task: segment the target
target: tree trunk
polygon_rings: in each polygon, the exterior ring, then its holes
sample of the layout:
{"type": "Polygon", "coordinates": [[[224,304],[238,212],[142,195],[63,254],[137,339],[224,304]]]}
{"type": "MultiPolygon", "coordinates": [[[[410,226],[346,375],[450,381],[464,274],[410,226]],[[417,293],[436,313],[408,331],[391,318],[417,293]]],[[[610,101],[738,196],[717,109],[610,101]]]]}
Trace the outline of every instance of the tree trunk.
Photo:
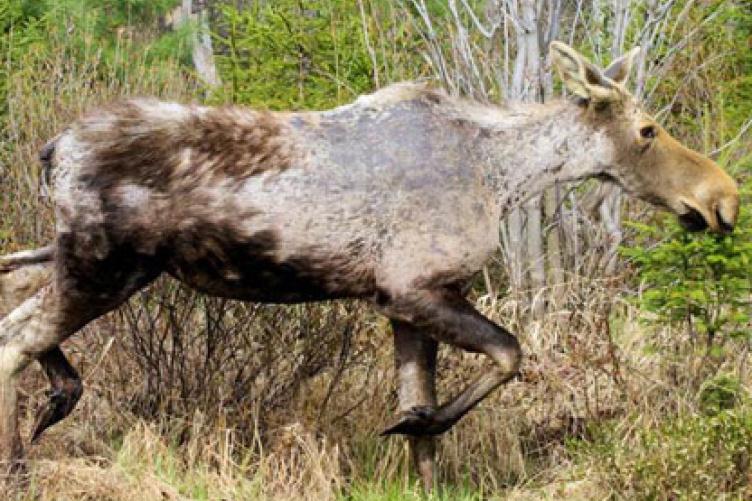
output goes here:
{"type": "Polygon", "coordinates": [[[547,191],[544,195],[544,220],[547,226],[545,233],[546,254],[548,266],[546,279],[552,300],[558,304],[562,291],[562,285],[564,281],[562,248],[561,237],[561,218],[558,213],[558,208],[560,204],[559,197],[559,188],[557,185],[547,191]]]}
{"type": "MultiPolygon", "coordinates": [[[[560,191],[558,184],[545,192],[543,196],[543,213],[546,261],[547,265],[546,281],[550,298],[555,304],[559,304],[563,290],[562,285],[564,281],[562,245],[561,240],[561,223],[562,219],[559,214],[558,208],[560,204],[560,191]]],[[[548,25],[541,49],[542,53],[542,58],[546,63],[544,68],[550,68],[548,53],[548,47],[551,41],[558,39],[560,28],[560,21],[562,5],[562,0],[547,0],[548,12],[548,25]]],[[[551,71],[541,71],[543,101],[547,102],[553,97],[553,76],[551,71]]]]}
{"type": "Polygon", "coordinates": [[[210,31],[208,21],[208,13],[206,7],[205,2],[200,2],[196,4],[196,12],[194,12],[194,7],[193,0],[182,0],[179,26],[194,20],[197,26],[192,38],[192,60],[197,73],[201,80],[209,87],[216,87],[221,85],[221,80],[217,72],[214,57],[210,31]]]}
{"type": "MultiPolygon", "coordinates": [[[[543,315],[545,306],[543,290],[545,286],[545,261],[543,245],[541,219],[542,221],[542,195],[536,195],[525,204],[527,247],[526,260],[529,277],[529,287],[531,291],[531,316],[536,319],[540,319],[543,315]]],[[[524,88],[521,96],[524,101],[542,101],[541,54],[539,39],[539,21],[536,11],[535,0],[521,0],[521,17],[523,25],[522,35],[525,40],[524,46],[525,54],[524,88]]]]}
{"type": "MultiPolygon", "coordinates": [[[[515,208],[508,216],[506,220],[506,240],[505,250],[511,287],[514,292],[518,293],[524,288],[524,259],[523,214],[521,209],[515,208]]],[[[527,40],[523,31],[516,27],[516,52],[511,83],[507,93],[509,99],[518,100],[524,99],[524,90],[527,52],[526,48],[527,40]]],[[[517,0],[513,0],[509,4],[512,16],[517,17],[519,10],[517,0]]],[[[511,44],[511,37],[504,42],[507,47],[511,44]]]]}

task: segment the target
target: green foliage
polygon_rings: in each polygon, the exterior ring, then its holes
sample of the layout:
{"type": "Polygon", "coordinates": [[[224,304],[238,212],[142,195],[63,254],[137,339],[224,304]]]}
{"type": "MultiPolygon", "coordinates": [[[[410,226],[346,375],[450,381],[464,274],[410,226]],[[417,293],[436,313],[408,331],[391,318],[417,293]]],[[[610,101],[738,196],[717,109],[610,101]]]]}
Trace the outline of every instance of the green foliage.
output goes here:
{"type": "Polygon", "coordinates": [[[625,499],[638,499],[695,500],[718,499],[722,492],[725,499],[747,499],[752,493],[748,482],[750,473],[750,443],[752,439],[752,414],[748,408],[721,411],[711,416],[698,415],[682,416],[660,422],[655,428],[646,427],[643,422],[633,427],[633,435],[625,437],[617,430],[604,425],[595,431],[594,441],[584,444],[580,452],[593,456],[594,462],[605,483],[625,499]]]}
{"type": "MultiPolygon", "coordinates": [[[[225,86],[208,99],[214,102],[232,102],[272,109],[324,109],[348,102],[358,95],[390,82],[421,77],[431,73],[421,53],[425,48],[423,37],[413,19],[408,15],[410,3],[403,4],[389,0],[312,0],[304,3],[294,0],[278,0],[274,2],[252,2],[240,9],[228,2],[221,6],[212,27],[217,65],[225,86]]],[[[427,3],[430,10],[446,11],[444,0],[433,0],[427,3]]]]}
{"type": "Polygon", "coordinates": [[[752,2],[729,2],[720,2],[721,14],[717,22],[720,29],[709,31],[702,45],[714,47],[714,52],[722,51],[723,68],[720,70],[726,75],[718,83],[723,111],[723,116],[730,129],[737,129],[752,116],[752,50],[749,50],[752,39],[752,2]],[[747,46],[747,51],[738,49],[747,46]]]}
{"type": "Polygon", "coordinates": [[[373,66],[366,47],[357,3],[347,0],[337,0],[306,2],[304,10],[299,1],[284,0],[276,2],[256,2],[242,10],[228,4],[221,8],[222,25],[218,31],[226,34],[216,36],[217,62],[222,78],[230,83],[227,95],[218,99],[277,109],[323,108],[342,103],[363,92],[372,88],[373,66]]]}
{"type": "Polygon", "coordinates": [[[35,45],[39,45],[44,39],[44,30],[40,20],[42,14],[38,3],[27,1],[12,1],[6,2],[0,2],[0,54],[3,54],[3,63],[0,67],[0,115],[5,115],[7,111],[8,101],[9,82],[11,74],[17,69],[19,60],[35,45]]]}
{"type": "Polygon", "coordinates": [[[742,385],[738,378],[727,374],[721,374],[705,382],[700,389],[699,399],[700,409],[703,413],[713,416],[723,411],[733,409],[739,402],[743,393],[742,385]]]}
{"type": "MultiPolygon", "coordinates": [[[[663,125],[694,147],[723,144],[731,138],[752,114],[752,53],[749,49],[752,32],[752,3],[740,0],[709,0],[705,2],[693,2],[679,1],[674,3],[668,19],[677,19],[684,12],[684,21],[658,40],[650,49],[650,59],[658,62],[669,56],[672,61],[668,70],[660,73],[647,82],[647,103],[651,111],[656,112],[663,125]],[[684,47],[688,43],[687,49],[676,50],[676,46],[684,47]],[[708,128],[704,118],[713,126],[708,128]]],[[[633,2],[641,11],[648,3],[633,2]]]]}
{"type": "Polygon", "coordinates": [[[707,233],[689,234],[671,219],[660,228],[648,224],[630,223],[630,227],[637,233],[633,246],[622,248],[622,252],[637,266],[643,291],[636,300],[643,310],[651,313],[660,323],[685,327],[690,335],[704,334],[710,347],[716,335],[722,334],[734,337],[748,335],[746,325],[749,319],[749,303],[752,286],[749,269],[752,258],[752,215],[745,203],[742,208],[736,231],[730,235],[720,237],[707,233]],[[656,244],[652,243],[659,234],[667,236],[656,244]]]}
{"type": "MultiPolygon", "coordinates": [[[[725,329],[729,334],[742,335],[746,333],[739,328],[748,321],[748,312],[750,285],[748,268],[752,254],[752,244],[749,240],[750,231],[743,227],[739,235],[720,238],[704,235],[690,235],[674,227],[669,238],[652,247],[635,246],[624,250],[624,254],[632,258],[640,268],[640,276],[645,283],[646,289],[640,298],[640,304],[646,310],[655,314],[660,321],[671,324],[683,324],[699,333],[706,333],[712,336],[725,329]]],[[[643,236],[653,234],[653,228],[633,223],[632,227],[640,231],[643,236]]]]}
{"type": "Polygon", "coordinates": [[[110,79],[128,71],[128,62],[136,58],[158,68],[160,60],[181,58],[187,63],[189,55],[187,39],[188,30],[157,34],[157,20],[179,2],[174,0],[10,0],[0,3],[0,51],[3,55],[3,63],[0,68],[0,120],[7,114],[9,86],[13,78],[32,80],[34,75],[28,74],[47,64],[54,53],[57,57],[62,50],[71,62],[96,66],[101,75],[110,79]]]}

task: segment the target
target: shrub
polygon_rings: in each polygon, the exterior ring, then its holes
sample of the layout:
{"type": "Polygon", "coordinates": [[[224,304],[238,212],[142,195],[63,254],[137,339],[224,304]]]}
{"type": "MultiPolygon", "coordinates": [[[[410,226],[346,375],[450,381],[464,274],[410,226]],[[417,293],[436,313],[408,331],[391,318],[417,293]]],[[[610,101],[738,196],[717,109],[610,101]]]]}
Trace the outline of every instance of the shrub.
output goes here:
{"type": "Polygon", "coordinates": [[[634,435],[624,438],[613,428],[603,428],[594,434],[595,464],[607,486],[627,499],[718,499],[722,492],[729,499],[742,499],[752,494],[750,483],[750,455],[749,444],[752,439],[752,411],[748,408],[735,410],[721,411],[712,416],[690,415],[662,421],[655,429],[639,425],[634,427],[634,435]]]}
{"type": "MultiPolygon", "coordinates": [[[[711,235],[692,235],[682,231],[672,224],[670,236],[665,240],[652,247],[636,246],[624,252],[640,267],[640,277],[644,284],[644,291],[640,299],[641,306],[667,324],[683,324],[688,328],[707,335],[709,341],[721,330],[728,328],[730,334],[743,334],[737,328],[747,320],[746,309],[750,284],[747,272],[752,252],[752,245],[749,241],[750,231],[746,224],[742,224],[738,234],[718,239],[711,235]]],[[[644,235],[652,233],[652,229],[646,226],[634,226],[644,235]]]]}
{"type": "Polygon", "coordinates": [[[715,415],[722,411],[734,408],[740,400],[742,392],[742,387],[739,379],[730,375],[722,374],[705,382],[700,389],[699,398],[699,406],[701,411],[708,415],[715,415]]]}
{"type": "Polygon", "coordinates": [[[635,299],[643,311],[649,313],[651,321],[682,328],[693,341],[703,335],[708,353],[724,343],[725,339],[717,344],[719,335],[733,338],[749,336],[746,326],[749,319],[749,301],[752,284],[748,270],[752,259],[752,224],[750,212],[743,201],[737,228],[733,234],[721,237],[706,233],[689,234],[672,221],[659,228],[649,224],[629,223],[636,234],[633,246],[622,248],[622,253],[636,265],[642,293],[635,299]],[[653,243],[658,234],[668,234],[661,242],[653,243]]]}
{"type": "Polygon", "coordinates": [[[222,77],[228,84],[225,95],[215,96],[214,100],[268,107],[272,109],[307,108],[323,108],[349,101],[354,96],[371,89],[373,68],[365,45],[357,5],[353,2],[338,0],[326,4],[322,2],[312,4],[305,9],[296,1],[286,0],[272,3],[259,2],[240,10],[236,6],[222,5],[216,36],[217,63],[222,77]]]}

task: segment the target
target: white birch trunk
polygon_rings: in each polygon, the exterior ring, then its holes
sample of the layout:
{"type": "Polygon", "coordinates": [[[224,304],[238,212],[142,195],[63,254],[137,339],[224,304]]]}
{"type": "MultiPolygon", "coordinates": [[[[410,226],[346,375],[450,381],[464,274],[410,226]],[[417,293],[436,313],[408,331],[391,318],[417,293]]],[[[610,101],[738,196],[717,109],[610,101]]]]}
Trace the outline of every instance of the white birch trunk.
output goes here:
{"type": "MultiPolygon", "coordinates": [[[[514,209],[506,219],[506,229],[507,239],[505,249],[511,288],[515,292],[520,292],[524,286],[524,262],[523,215],[521,209],[514,209]]],[[[527,40],[522,30],[516,25],[514,31],[516,38],[516,49],[511,84],[507,93],[510,100],[523,99],[527,51],[526,46],[527,40]]],[[[518,0],[508,0],[507,5],[510,15],[518,19],[518,0]]],[[[505,42],[506,47],[512,45],[511,35],[505,42]]]]}
{"type": "MultiPolygon", "coordinates": [[[[545,263],[542,234],[542,195],[537,195],[526,203],[524,208],[527,223],[526,228],[526,261],[529,278],[529,287],[531,291],[531,316],[536,319],[540,319],[544,313],[545,263]]],[[[525,40],[524,48],[525,54],[524,86],[521,98],[525,101],[539,101],[541,97],[542,84],[540,59],[541,53],[539,42],[539,21],[536,10],[535,0],[521,0],[521,17],[523,25],[522,35],[525,40]]]]}
{"type": "MultiPolygon", "coordinates": [[[[558,209],[560,205],[560,186],[556,185],[545,192],[543,196],[543,218],[545,230],[545,250],[547,266],[546,282],[548,286],[549,295],[555,304],[559,304],[563,290],[562,285],[564,281],[561,229],[561,219],[558,209]]],[[[548,55],[548,47],[551,41],[558,39],[560,28],[560,20],[562,4],[562,0],[547,0],[548,12],[548,24],[544,41],[544,45],[541,49],[543,59],[546,63],[543,68],[550,68],[550,63],[548,55]]],[[[545,102],[551,99],[553,95],[553,84],[552,71],[542,71],[543,98],[545,102]]]]}
{"type": "Polygon", "coordinates": [[[191,21],[195,21],[196,25],[196,30],[192,38],[192,58],[195,69],[200,79],[209,87],[216,87],[221,85],[221,80],[218,74],[214,58],[213,50],[206,9],[202,8],[196,13],[193,13],[193,0],[182,0],[180,20],[179,26],[191,21]]]}

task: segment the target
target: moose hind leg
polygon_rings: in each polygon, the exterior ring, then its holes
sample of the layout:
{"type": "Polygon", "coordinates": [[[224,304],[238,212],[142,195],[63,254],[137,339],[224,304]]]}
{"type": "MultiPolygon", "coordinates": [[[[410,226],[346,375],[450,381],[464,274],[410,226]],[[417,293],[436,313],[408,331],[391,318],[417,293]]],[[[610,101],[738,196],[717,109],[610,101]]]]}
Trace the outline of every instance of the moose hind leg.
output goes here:
{"type": "Polygon", "coordinates": [[[518,373],[521,357],[521,348],[516,338],[504,329],[492,322],[476,311],[470,303],[456,291],[448,289],[420,290],[393,299],[381,308],[387,316],[409,322],[428,333],[435,339],[467,350],[486,354],[495,364],[495,370],[482,374],[455,397],[432,412],[429,408],[417,407],[402,413],[400,421],[385,432],[415,435],[437,435],[446,431],[494,390],[512,379],[518,373]]]}
{"type": "Polygon", "coordinates": [[[31,441],[32,443],[36,442],[44,430],[62,420],[70,414],[81,397],[83,390],[83,386],[79,375],[69,362],[59,347],[55,347],[40,356],[38,360],[42,366],[52,386],[47,392],[48,400],[39,412],[34,426],[31,441]]]}
{"type": "MultiPolygon", "coordinates": [[[[23,450],[18,425],[17,395],[14,380],[4,374],[0,374],[0,477],[18,470],[22,464],[20,460],[23,454],[23,450]]],[[[0,356],[5,360],[6,354],[0,352],[0,356]]]]}
{"type": "MultiPolygon", "coordinates": [[[[61,418],[73,408],[76,393],[80,393],[80,389],[76,389],[78,376],[59,350],[55,352],[60,343],[91,321],[113,309],[157,276],[159,270],[131,265],[126,272],[122,267],[116,274],[111,263],[103,262],[102,266],[90,268],[94,277],[90,282],[82,275],[74,277],[68,275],[63,278],[56,277],[35,295],[28,299],[0,321],[0,461],[6,461],[12,464],[19,462],[22,452],[17,421],[16,382],[21,371],[33,360],[40,359],[51,378],[69,387],[72,398],[58,406],[54,404],[49,418],[42,416],[39,423],[50,425],[55,418],[61,418]]],[[[76,269],[68,264],[62,266],[58,263],[57,270],[76,269]]]]}
{"type": "Polygon", "coordinates": [[[18,427],[18,419],[16,381],[20,373],[33,358],[26,349],[45,343],[51,330],[45,327],[50,321],[48,309],[52,287],[48,285],[35,295],[28,299],[0,321],[0,462],[4,472],[17,470],[20,465],[23,452],[18,427]]]}
{"type": "MultiPolygon", "coordinates": [[[[438,342],[411,325],[400,321],[392,321],[394,334],[395,358],[399,384],[398,391],[400,413],[409,413],[421,408],[428,413],[434,413],[437,404],[435,386],[436,358],[438,342]]],[[[434,485],[436,440],[433,436],[421,435],[408,436],[413,463],[426,491],[430,491],[434,485]]]]}

